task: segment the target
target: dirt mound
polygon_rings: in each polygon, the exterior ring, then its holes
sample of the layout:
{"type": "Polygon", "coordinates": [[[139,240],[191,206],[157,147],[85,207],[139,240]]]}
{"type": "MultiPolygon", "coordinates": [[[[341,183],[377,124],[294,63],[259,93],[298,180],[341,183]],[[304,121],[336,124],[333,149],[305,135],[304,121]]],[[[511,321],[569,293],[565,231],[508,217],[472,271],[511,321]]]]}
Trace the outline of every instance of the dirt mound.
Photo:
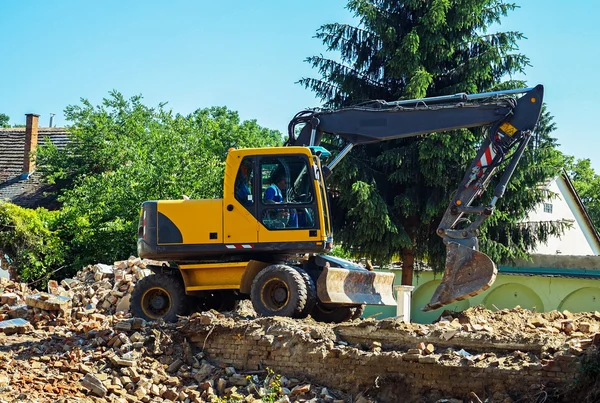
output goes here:
{"type": "Polygon", "coordinates": [[[572,313],[566,310],[562,312],[556,311],[541,313],[536,313],[518,306],[512,309],[504,309],[496,311],[492,311],[480,306],[470,308],[462,312],[450,314],[446,320],[458,321],[466,331],[486,331],[494,341],[526,344],[527,343],[535,343],[544,344],[549,351],[567,347],[574,353],[582,354],[582,347],[591,346],[592,338],[600,329],[600,312],[572,313]]]}

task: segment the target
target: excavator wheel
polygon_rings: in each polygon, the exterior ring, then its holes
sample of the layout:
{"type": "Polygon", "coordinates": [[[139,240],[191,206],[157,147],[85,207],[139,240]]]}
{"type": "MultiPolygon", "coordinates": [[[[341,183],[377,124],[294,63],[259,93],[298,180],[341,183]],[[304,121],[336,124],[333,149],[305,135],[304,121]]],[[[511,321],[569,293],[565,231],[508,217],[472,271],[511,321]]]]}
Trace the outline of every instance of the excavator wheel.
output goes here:
{"type": "Polygon", "coordinates": [[[173,322],[177,321],[177,316],[186,314],[187,305],[186,303],[187,299],[184,286],[180,278],[173,275],[160,273],[147,276],[138,281],[132,293],[131,300],[131,310],[134,316],[139,317],[150,321],[162,319],[167,322],[173,322]]]}
{"type": "Polygon", "coordinates": [[[307,302],[307,290],[305,282],[301,274],[294,268],[284,265],[272,265],[265,268],[260,272],[255,277],[251,287],[251,301],[255,311],[258,315],[267,316],[282,316],[293,317],[299,315],[303,310],[307,302]]]}
{"type": "Polygon", "coordinates": [[[361,305],[357,306],[338,306],[317,302],[317,303],[311,313],[311,315],[316,321],[328,323],[340,323],[354,319],[358,313],[359,318],[365,307],[361,305]]]}
{"type": "Polygon", "coordinates": [[[317,300],[317,294],[316,287],[314,282],[307,272],[299,268],[295,268],[302,277],[305,283],[307,291],[307,298],[306,303],[304,307],[301,312],[294,316],[296,318],[302,319],[307,317],[313,310],[317,300]]]}

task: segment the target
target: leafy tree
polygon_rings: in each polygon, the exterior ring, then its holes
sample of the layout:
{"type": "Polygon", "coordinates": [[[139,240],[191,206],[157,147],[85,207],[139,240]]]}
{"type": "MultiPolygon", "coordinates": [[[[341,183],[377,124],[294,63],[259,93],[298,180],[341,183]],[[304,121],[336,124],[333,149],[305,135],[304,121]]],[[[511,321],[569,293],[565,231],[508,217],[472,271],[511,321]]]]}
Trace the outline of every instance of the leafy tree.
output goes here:
{"type": "Polygon", "coordinates": [[[96,108],[84,99],[80,105],[66,107],[65,116],[73,125],[69,128],[71,141],[63,151],[49,144],[38,150],[38,163],[47,180],[58,185],[61,193],[59,200],[63,203],[59,220],[61,237],[69,242],[76,267],[89,262],[112,261],[126,257],[135,252],[135,239],[141,203],[146,200],[169,199],[181,199],[183,195],[196,199],[221,197],[222,191],[222,177],[225,157],[230,147],[258,147],[278,144],[282,140],[279,132],[260,127],[255,121],[240,121],[238,114],[223,107],[200,109],[185,117],[164,109],[164,104],[152,109],[143,105],[139,96],[126,100],[119,92],[114,92],[96,108]]]}
{"type": "MultiPolygon", "coordinates": [[[[501,0],[350,0],[347,6],[359,20],[359,26],[336,23],[323,25],[316,34],[330,50],[339,52],[339,59],[313,55],[306,60],[320,73],[321,78],[302,78],[299,83],[318,94],[327,107],[341,107],[370,99],[398,100],[467,92],[472,93],[524,86],[522,81],[501,81],[515,73],[523,73],[530,60],[518,51],[517,42],[524,37],[520,32],[489,32],[490,25],[497,24],[517,5],[501,0]]],[[[461,130],[380,143],[356,148],[342,162],[328,182],[337,196],[332,199],[336,239],[380,263],[388,262],[394,255],[400,255],[403,262],[403,284],[411,284],[414,260],[426,261],[437,270],[442,269],[446,250],[435,231],[452,195],[473,158],[481,141],[481,130],[461,130]]],[[[559,223],[519,223],[529,209],[548,196],[537,184],[557,173],[563,163],[561,154],[554,148],[554,141],[548,134],[552,129],[550,115],[545,113],[542,127],[537,132],[511,182],[506,195],[497,205],[498,211],[482,229],[482,250],[496,261],[525,257],[536,242],[542,242],[550,235],[560,233],[564,226],[559,223]]],[[[341,145],[332,137],[329,146],[335,148],[341,145]]]]}
{"type": "Polygon", "coordinates": [[[591,219],[593,224],[596,229],[600,229],[600,175],[596,174],[594,170],[591,166],[591,161],[588,159],[581,159],[570,163],[568,169],[568,174],[591,219]]]}
{"type": "Polygon", "coordinates": [[[6,128],[10,127],[9,123],[10,119],[8,115],[1,113],[0,114],[0,128],[6,128]]]}
{"type": "Polygon", "coordinates": [[[20,281],[26,282],[46,278],[51,269],[57,268],[65,262],[65,245],[53,229],[59,212],[39,208],[35,210],[20,207],[13,204],[0,201],[0,251],[7,259],[2,259],[5,265],[3,268],[11,270],[20,281]]]}

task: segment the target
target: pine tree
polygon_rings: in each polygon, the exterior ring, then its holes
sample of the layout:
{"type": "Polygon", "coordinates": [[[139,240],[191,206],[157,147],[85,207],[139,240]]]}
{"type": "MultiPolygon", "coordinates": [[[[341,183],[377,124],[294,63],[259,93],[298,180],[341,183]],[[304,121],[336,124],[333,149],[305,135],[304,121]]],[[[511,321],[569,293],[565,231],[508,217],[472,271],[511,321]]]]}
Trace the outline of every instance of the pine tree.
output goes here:
{"type": "MultiPolygon", "coordinates": [[[[335,23],[323,25],[316,34],[330,51],[339,52],[339,59],[313,55],[306,60],[320,72],[321,78],[302,78],[299,83],[318,94],[326,107],[337,108],[372,99],[394,100],[453,94],[460,92],[473,93],[525,86],[523,82],[504,79],[525,70],[530,60],[518,51],[517,42],[524,37],[520,32],[489,32],[490,25],[497,24],[517,5],[498,0],[350,0],[347,6],[359,20],[358,26],[335,23]]],[[[443,269],[445,247],[435,231],[452,195],[473,158],[481,141],[481,129],[474,129],[428,135],[379,143],[355,148],[336,169],[328,182],[333,191],[332,210],[336,240],[361,255],[385,264],[399,254],[403,263],[403,284],[411,284],[414,262],[426,261],[436,270],[443,269]]],[[[538,223],[520,224],[528,210],[548,196],[539,184],[558,173],[564,162],[549,134],[552,130],[551,117],[547,111],[516,172],[504,198],[497,205],[499,211],[483,228],[481,249],[493,259],[502,261],[525,257],[535,244],[563,231],[563,223],[538,223]]],[[[329,148],[340,146],[338,139],[330,138],[329,148]]]]}

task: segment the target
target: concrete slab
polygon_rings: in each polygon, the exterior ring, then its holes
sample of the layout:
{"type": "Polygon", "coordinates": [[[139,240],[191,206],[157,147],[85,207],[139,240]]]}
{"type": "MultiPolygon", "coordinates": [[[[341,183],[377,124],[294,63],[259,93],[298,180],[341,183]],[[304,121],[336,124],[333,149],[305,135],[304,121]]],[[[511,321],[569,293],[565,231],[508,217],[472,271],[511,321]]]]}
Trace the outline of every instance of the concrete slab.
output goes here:
{"type": "Polygon", "coordinates": [[[26,297],[26,301],[27,305],[31,307],[35,307],[46,310],[63,310],[69,307],[71,303],[71,299],[67,297],[54,295],[46,293],[41,293],[32,295],[26,297]]]}
{"type": "Polygon", "coordinates": [[[21,318],[13,319],[2,321],[0,321],[0,331],[8,335],[19,333],[24,333],[34,329],[28,321],[21,318]]]}

